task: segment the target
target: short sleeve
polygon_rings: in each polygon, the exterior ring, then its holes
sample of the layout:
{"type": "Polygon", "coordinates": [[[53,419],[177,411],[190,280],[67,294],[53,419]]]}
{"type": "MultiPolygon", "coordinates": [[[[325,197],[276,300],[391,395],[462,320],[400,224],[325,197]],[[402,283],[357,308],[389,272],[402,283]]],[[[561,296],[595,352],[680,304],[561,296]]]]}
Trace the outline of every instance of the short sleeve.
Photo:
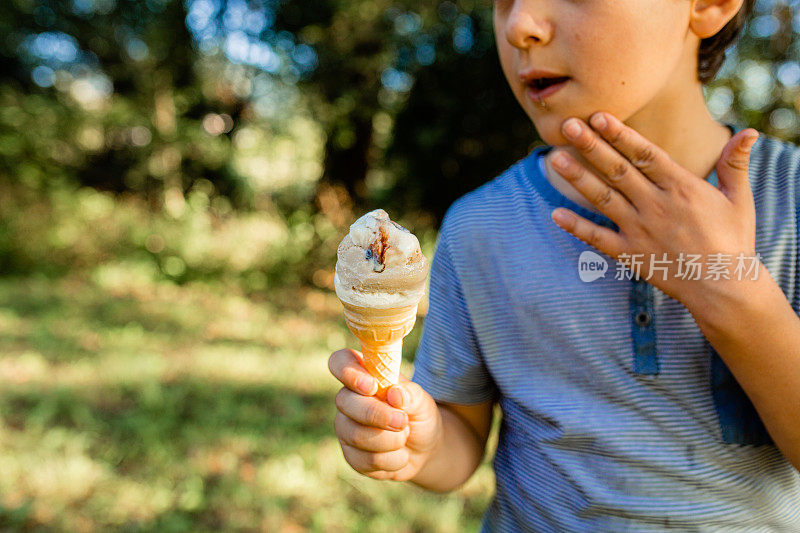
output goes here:
{"type": "Polygon", "coordinates": [[[430,276],[429,307],[420,344],[416,355],[413,379],[437,401],[461,404],[474,404],[492,399],[496,391],[496,386],[484,362],[460,281],[455,268],[443,226],[431,267],[430,276]]]}

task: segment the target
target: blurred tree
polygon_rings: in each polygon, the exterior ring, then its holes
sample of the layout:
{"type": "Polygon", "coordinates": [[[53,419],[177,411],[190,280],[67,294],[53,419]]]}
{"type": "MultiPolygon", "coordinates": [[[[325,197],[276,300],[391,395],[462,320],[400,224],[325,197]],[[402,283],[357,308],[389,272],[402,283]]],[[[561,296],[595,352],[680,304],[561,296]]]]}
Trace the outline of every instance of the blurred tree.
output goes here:
{"type": "Polygon", "coordinates": [[[1,122],[6,130],[2,143],[2,169],[12,179],[36,187],[46,187],[52,178],[73,178],[85,185],[118,192],[130,189],[147,195],[153,204],[160,204],[163,193],[176,211],[181,208],[184,193],[199,179],[211,180],[218,192],[246,203],[247,184],[233,171],[226,157],[218,156],[226,151],[232,126],[246,110],[247,102],[224,90],[214,92],[204,91],[197,67],[198,55],[185,22],[186,10],[178,0],[77,0],[70,2],[15,0],[0,10],[0,31],[7,36],[0,45],[0,57],[7,73],[0,81],[0,97],[6,111],[1,122]],[[9,130],[17,139],[9,141],[9,130]]]}
{"type": "Polygon", "coordinates": [[[712,111],[719,119],[731,122],[739,121],[744,125],[797,144],[800,140],[800,44],[800,3],[796,0],[764,0],[756,2],[754,12],[744,32],[715,80],[709,84],[707,94],[709,105],[712,111]]]}
{"type": "MultiPolygon", "coordinates": [[[[320,11],[331,14],[329,18],[319,17],[314,10],[291,9],[293,23],[285,26],[318,48],[319,67],[300,83],[326,133],[323,172],[317,192],[320,206],[333,214],[349,197],[362,207],[378,203],[403,212],[423,210],[431,214],[437,222],[454,199],[497,174],[515,158],[523,157],[536,137],[532,125],[519,108],[505,82],[494,51],[490,8],[469,1],[428,3],[418,1],[363,0],[359,1],[331,1],[320,11]],[[304,20],[297,12],[315,13],[313,20],[304,20]],[[339,186],[346,194],[332,194],[339,186]]],[[[276,27],[284,20],[279,15],[276,27]]]]}
{"type": "Polygon", "coordinates": [[[386,153],[387,163],[397,178],[393,188],[383,190],[382,201],[403,211],[419,206],[433,215],[438,224],[451,203],[466,192],[493,178],[515,161],[525,156],[538,138],[532,123],[520,107],[505,79],[495,50],[491,10],[484,6],[469,13],[460,12],[456,4],[441,1],[437,11],[438,21],[431,27],[437,53],[435,62],[415,67],[415,84],[405,104],[397,114],[393,136],[386,153]]]}
{"type": "Polygon", "coordinates": [[[377,201],[405,209],[431,210],[437,218],[460,192],[494,175],[511,157],[524,155],[533,131],[502,80],[492,46],[489,12],[483,7],[475,18],[450,1],[427,5],[414,1],[368,0],[354,1],[201,0],[95,1],[51,2],[44,0],[16,0],[0,16],[0,27],[9,35],[0,52],[10,75],[0,81],[5,105],[16,110],[7,114],[5,125],[30,134],[6,145],[5,171],[22,181],[43,187],[53,175],[74,176],[80,183],[114,191],[130,190],[146,194],[155,203],[163,196],[180,204],[180,195],[202,177],[211,181],[222,195],[246,192],[245,182],[232,170],[230,139],[242,123],[252,119],[255,91],[237,91],[225,74],[226,64],[241,64],[251,78],[264,71],[279,85],[296,86],[324,133],[325,143],[317,200],[341,224],[348,218],[335,215],[351,198],[361,205],[377,201]],[[24,161],[30,163],[21,176],[18,171],[24,161]],[[49,126],[45,134],[34,124],[49,126]],[[426,82],[413,85],[416,75],[426,82]],[[392,161],[383,161],[386,148],[392,161]]]}

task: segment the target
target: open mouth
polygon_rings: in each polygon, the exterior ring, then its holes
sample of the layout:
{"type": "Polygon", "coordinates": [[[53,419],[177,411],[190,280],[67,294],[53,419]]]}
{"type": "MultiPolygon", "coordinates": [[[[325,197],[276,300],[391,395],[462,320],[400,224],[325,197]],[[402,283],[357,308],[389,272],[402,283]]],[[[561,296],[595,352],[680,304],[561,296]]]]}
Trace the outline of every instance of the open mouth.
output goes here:
{"type": "Polygon", "coordinates": [[[560,77],[556,78],[540,78],[533,80],[530,84],[531,87],[538,91],[545,89],[550,86],[558,84],[565,81],[569,79],[568,77],[560,77]]]}
{"type": "Polygon", "coordinates": [[[566,86],[570,78],[568,77],[548,77],[546,78],[540,78],[532,80],[528,83],[526,93],[527,97],[531,99],[539,105],[546,109],[544,102],[545,99],[550,98],[566,86]]]}

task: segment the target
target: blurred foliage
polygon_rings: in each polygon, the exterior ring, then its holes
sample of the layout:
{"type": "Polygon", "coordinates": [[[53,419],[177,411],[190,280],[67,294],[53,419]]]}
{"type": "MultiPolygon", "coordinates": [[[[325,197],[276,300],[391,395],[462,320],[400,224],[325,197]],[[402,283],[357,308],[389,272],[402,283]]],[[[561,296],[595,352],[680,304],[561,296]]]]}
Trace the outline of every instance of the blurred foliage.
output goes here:
{"type": "MultiPolygon", "coordinates": [[[[43,194],[34,194],[22,188],[0,184],[0,271],[19,273],[41,272],[52,277],[118,265],[140,272],[145,279],[169,280],[179,284],[197,280],[234,282],[249,293],[268,291],[278,286],[295,285],[308,282],[323,288],[332,287],[332,271],[322,268],[312,269],[308,264],[328,264],[341,238],[326,217],[309,209],[297,210],[285,219],[274,211],[231,211],[227,202],[210,200],[211,184],[199,179],[188,192],[179,214],[152,214],[146,202],[136,195],[117,196],[88,187],[77,189],[52,189],[43,194]]],[[[423,231],[420,236],[428,254],[432,252],[433,233],[423,231]]]]}
{"type": "Polygon", "coordinates": [[[796,144],[800,143],[800,9],[799,0],[758,0],[752,17],[749,21],[741,38],[731,52],[716,79],[707,86],[706,97],[712,114],[719,120],[739,123],[796,144]]]}
{"type": "Polygon", "coordinates": [[[88,276],[67,275],[55,281],[39,275],[0,279],[0,473],[0,529],[7,531],[287,531],[454,532],[476,529],[492,494],[493,480],[489,458],[463,489],[442,497],[406,484],[379,482],[360,476],[345,463],[333,431],[334,397],[338,387],[325,365],[330,351],[346,345],[351,338],[341,318],[340,304],[329,291],[306,289],[274,292],[278,298],[246,297],[234,283],[191,281],[182,286],[152,280],[132,263],[100,266],[88,276]]]}
{"type": "Polygon", "coordinates": [[[82,184],[114,191],[136,190],[158,206],[161,194],[180,194],[201,178],[209,180],[221,194],[240,202],[248,184],[230,167],[230,138],[225,135],[210,135],[202,125],[212,111],[236,120],[245,112],[243,101],[228,88],[203,84],[190,33],[184,24],[185,10],[180,2],[135,1],[75,2],[43,2],[15,0],[1,10],[0,29],[5,37],[2,49],[7,73],[0,88],[0,106],[4,108],[3,170],[13,181],[41,189],[70,177],[82,184]]]}

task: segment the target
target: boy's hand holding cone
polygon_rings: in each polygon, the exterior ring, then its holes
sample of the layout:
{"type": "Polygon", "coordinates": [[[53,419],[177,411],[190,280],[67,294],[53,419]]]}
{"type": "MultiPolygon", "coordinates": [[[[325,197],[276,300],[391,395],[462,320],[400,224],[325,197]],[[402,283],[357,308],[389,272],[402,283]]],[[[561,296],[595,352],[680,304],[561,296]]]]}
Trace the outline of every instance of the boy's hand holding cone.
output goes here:
{"type": "Polygon", "coordinates": [[[336,396],[337,414],[334,425],[346,461],[357,471],[374,479],[406,481],[415,477],[441,445],[443,437],[443,425],[441,413],[432,397],[419,386],[400,375],[399,383],[390,387],[385,402],[375,397],[377,387],[376,380],[364,370],[364,363],[357,352],[350,350],[340,350],[330,355],[329,370],[343,385],[336,396]]]}

